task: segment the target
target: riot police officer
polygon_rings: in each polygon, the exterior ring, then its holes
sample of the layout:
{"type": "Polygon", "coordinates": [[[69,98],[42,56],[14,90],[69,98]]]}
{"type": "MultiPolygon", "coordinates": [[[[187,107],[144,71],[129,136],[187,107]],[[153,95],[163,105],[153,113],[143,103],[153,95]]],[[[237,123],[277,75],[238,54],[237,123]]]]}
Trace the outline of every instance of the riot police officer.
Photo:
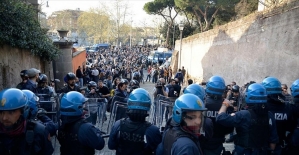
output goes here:
{"type": "Polygon", "coordinates": [[[33,93],[37,93],[37,83],[39,79],[39,77],[40,71],[34,68],[30,68],[32,69],[27,70],[28,79],[26,83],[22,89],[22,90],[24,89],[32,91],[33,93]]]}
{"type": "Polygon", "coordinates": [[[226,126],[236,127],[235,144],[235,155],[257,155],[255,154],[263,155],[267,155],[269,150],[272,153],[274,153],[275,146],[278,141],[278,137],[277,133],[275,120],[273,114],[267,110],[267,96],[266,89],[260,84],[255,83],[250,85],[245,92],[246,96],[245,101],[249,109],[239,111],[230,115],[225,112],[229,106],[234,106],[232,102],[226,99],[223,103],[220,109],[217,117],[216,122],[226,126]]]}
{"type": "MultiPolygon", "coordinates": [[[[293,115],[292,121],[294,129],[292,132],[292,134],[290,142],[290,146],[288,152],[289,155],[294,155],[298,154],[299,150],[299,118],[298,114],[294,116],[293,115]]],[[[299,79],[298,79],[294,81],[290,88],[292,97],[293,97],[294,109],[298,109],[299,105],[299,79]]]]}
{"type": "Polygon", "coordinates": [[[52,89],[49,88],[48,83],[48,77],[44,74],[40,74],[38,82],[37,93],[38,94],[43,94],[47,96],[43,96],[44,98],[44,100],[49,100],[51,99],[49,98],[54,96],[54,91],[53,93],[52,89]]]}
{"type": "MultiPolygon", "coordinates": [[[[89,103],[89,110],[90,116],[87,120],[87,121],[93,123],[91,124],[96,125],[97,118],[97,114],[98,110],[97,103],[89,103]]],[[[96,82],[92,81],[90,81],[88,85],[89,92],[86,95],[87,98],[102,98],[102,97],[97,90],[96,91],[97,86],[96,82]]]]}
{"type": "Polygon", "coordinates": [[[189,155],[204,155],[200,145],[199,140],[200,135],[201,137],[203,123],[204,121],[204,116],[203,111],[207,110],[203,102],[200,98],[193,94],[184,94],[177,99],[176,98],[175,104],[173,108],[173,114],[171,122],[171,126],[163,133],[162,141],[157,150],[157,155],[182,155],[180,154],[189,155]]]}
{"type": "Polygon", "coordinates": [[[149,94],[146,90],[142,88],[138,88],[133,91],[130,95],[128,101],[128,107],[127,112],[128,118],[123,119],[116,121],[110,133],[108,144],[109,149],[116,150],[116,155],[152,155],[161,141],[161,135],[159,129],[155,126],[145,120],[148,115],[151,105],[151,98],[149,94]]]}
{"type": "Polygon", "coordinates": [[[63,88],[57,91],[57,93],[67,93],[71,91],[75,91],[80,92],[80,87],[75,85],[75,82],[76,78],[75,74],[70,72],[71,73],[69,73],[65,76],[65,80],[67,83],[67,85],[63,88]]]}
{"type": "Polygon", "coordinates": [[[29,116],[28,114],[28,119],[35,120],[39,120],[46,128],[49,132],[51,136],[55,135],[58,127],[57,126],[46,114],[46,111],[44,109],[40,108],[37,107],[37,103],[39,100],[39,99],[34,93],[29,90],[22,90],[22,91],[26,96],[28,100],[28,106],[30,107],[29,116]]]}
{"type": "Polygon", "coordinates": [[[101,131],[93,126],[92,124],[86,122],[83,118],[83,105],[87,100],[80,92],[72,91],[65,94],[64,95],[61,100],[60,115],[61,113],[61,126],[58,131],[58,139],[61,146],[60,149],[61,155],[79,155],[83,154],[90,155],[95,155],[95,150],[100,150],[104,148],[105,142],[101,136],[101,131]]]}
{"type": "Polygon", "coordinates": [[[45,128],[45,126],[37,122],[27,119],[29,112],[28,100],[25,94],[21,90],[13,88],[9,88],[11,89],[6,89],[0,92],[0,99],[1,103],[0,108],[0,155],[29,155],[36,154],[51,155],[54,150],[52,145],[49,139],[48,140],[49,132],[45,128]]]}
{"type": "Polygon", "coordinates": [[[225,140],[225,135],[232,132],[233,131],[233,127],[227,127],[220,124],[216,122],[216,118],[218,114],[218,112],[222,104],[222,96],[224,92],[226,87],[224,79],[220,76],[212,76],[208,81],[206,85],[206,91],[207,95],[205,103],[206,108],[208,109],[206,114],[207,118],[211,119],[213,123],[213,137],[209,139],[206,143],[202,144],[203,148],[203,151],[205,155],[220,155],[222,150],[223,150],[223,143],[225,140]]]}
{"type": "Polygon", "coordinates": [[[186,94],[190,93],[195,95],[199,97],[202,101],[205,101],[206,95],[205,91],[203,87],[197,84],[192,84],[190,85],[184,89],[183,93],[186,94]]]}
{"type": "MultiPolygon", "coordinates": [[[[197,96],[203,101],[205,101],[206,95],[205,91],[203,87],[197,84],[191,84],[184,90],[183,94],[193,94],[197,96]]],[[[205,132],[200,134],[204,135],[200,137],[201,144],[202,144],[211,138],[213,134],[213,123],[211,119],[210,118],[206,118],[206,116],[203,117],[205,117],[204,119],[205,121],[203,125],[204,131],[205,132]]]]}
{"type": "Polygon", "coordinates": [[[275,118],[277,127],[277,130],[279,138],[279,142],[275,150],[276,153],[284,155],[286,152],[288,148],[288,142],[289,140],[287,136],[287,133],[292,131],[293,130],[290,122],[292,117],[294,113],[299,113],[295,111],[292,111],[296,109],[293,109],[292,105],[289,104],[285,102],[285,97],[282,93],[281,84],[279,80],[277,78],[273,77],[267,77],[262,81],[262,85],[266,88],[267,92],[267,100],[269,111],[271,111],[273,114],[275,118]]]}
{"type": "MultiPolygon", "coordinates": [[[[228,99],[233,106],[234,110],[233,110],[234,112],[238,111],[238,107],[240,107],[239,105],[240,87],[237,85],[233,85],[226,98],[227,99],[228,99]]],[[[229,134],[229,138],[224,142],[228,143],[233,142],[234,140],[234,132],[233,132],[229,134]]]]}
{"type": "Polygon", "coordinates": [[[15,87],[17,88],[21,90],[22,90],[26,83],[28,79],[27,70],[22,70],[20,73],[20,77],[22,78],[22,82],[21,82],[15,87]]]}

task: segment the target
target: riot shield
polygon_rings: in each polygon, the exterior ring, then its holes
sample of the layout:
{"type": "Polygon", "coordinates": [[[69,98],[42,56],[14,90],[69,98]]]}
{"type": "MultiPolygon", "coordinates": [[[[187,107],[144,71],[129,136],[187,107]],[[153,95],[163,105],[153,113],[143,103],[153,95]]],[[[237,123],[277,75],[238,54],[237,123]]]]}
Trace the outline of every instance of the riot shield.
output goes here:
{"type": "Polygon", "coordinates": [[[113,122],[117,122],[116,121],[121,119],[127,117],[126,113],[127,109],[127,103],[120,102],[116,101],[115,106],[115,111],[114,118],[113,122]]]}
{"type": "Polygon", "coordinates": [[[154,102],[151,106],[151,108],[149,118],[149,122],[150,122],[158,127],[162,127],[163,123],[164,125],[164,121],[165,121],[172,116],[172,111],[174,103],[177,98],[178,97],[166,97],[162,95],[157,95],[157,96],[154,101],[154,102]]]}
{"type": "Polygon", "coordinates": [[[127,102],[127,98],[125,98],[118,96],[113,96],[112,100],[111,98],[110,110],[111,108],[111,112],[112,114],[112,110],[114,106],[114,104],[116,101],[126,103],[127,102]]]}
{"type": "Polygon", "coordinates": [[[175,98],[170,98],[163,96],[159,96],[158,101],[156,117],[157,119],[156,124],[157,122],[157,127],[162,127],[162,125],[166,122],[168,118],[172,116],[172,108],[174,104],[175,98]]]}
{"type": "Polygon", "coordinates": [[[118,96],[114,96],[112,99],[110,115],[107,129],[107,133],[110,133],[111,127],[113,126],[114,122],[120,118],[126,117],[125,116],[126,106],[121,106],[123,105],[127,105],[126,100],[127,102],[127,98],[120,97],[118,96]]]}
{"type": "Polygon", "coordinates": [[[88,98],[87,102],[83,105],[83,107],[85,115],[86,120],[101,129],[103,126],[103,124],[106,119],[106,111],[107,99],[105,98],[88,98]]]}

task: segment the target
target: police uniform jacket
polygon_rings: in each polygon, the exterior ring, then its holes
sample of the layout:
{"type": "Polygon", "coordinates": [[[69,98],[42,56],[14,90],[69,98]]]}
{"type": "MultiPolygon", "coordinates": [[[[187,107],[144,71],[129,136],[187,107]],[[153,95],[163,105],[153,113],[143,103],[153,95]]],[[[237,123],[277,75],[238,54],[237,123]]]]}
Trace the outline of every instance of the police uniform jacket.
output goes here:
{"type": "MultiPolygon", "coordinates": [[[[237,132],[249,132],[248,130],[250,125],[251,117],[251,115],[249,111],[247,110],[242,110],[240,111],[233,114],[221,113],[217,116],[216,121],[216,122],[225,126],[232,127],[236,127],[237,134],[242,134],[237,132]]],[[[272,113],[270,112],[268,113],[269,123],[269,137],[266,137],[264,138],[268,138],[268,142],[271,143],[278,143],[279,140],[276,128],[276,123],[272,113]]]]}
{"type": "MultiPolygon", "coordinates": [[[[196,144],[193,140],[187,137],[179,137],[172,145],[171,151],[171,155],[201,155],[200,150],[196,144]]],[[[163,145],[166,133],[168,132],[166,130],[163,135],[163,140],[159,145],[156,150],[156,155],[165,155],[164,150],[164,145],[163,145]]],[[[178,127],[174,127],[174,130],[182,130],[178,127]]],[[[199,139],[198,140],[199,142],[199,139]]]]}
{"type": "MultiPolygon", "coordinates": [[[[145,144],[144,149],[149,150],[155,151],[159,143],[161,142],[162,138],[161,134],[160,133],[159,128],[153,125],[150,125],[145,131],[145,141],[144,139],[145,144]]],[[[112,150],[117,150],[120,144],[119,143],[120,138],[119,135],[121,120],[117,120],[119,121],[116,121],[111,130],[108,143],[108,148],[112,150]]],[[[130,122],[128,123],[134,123],[129,119],[126,120],[130,122]]],[[[134,149],[134,146],[131,146],[133,147],[129,149],[134,149]]]]}
{"type": "Polygon", "coordinates": [[[18,136],[10,137],[0,132],[0,154],[3,155],[51,155],[54,151],[52,144],[49,138],[49,133],[46,129],[45,126],[37,122],[34,122],[33,130],[32,128],[31,131],[33,131],[33,142],[31,143],[26,142],[31,138],[29,138],[28,137],[26,141],[26,134],[29,127],[28,126],[28,122],[26,127],[27,129],[25,132],[18,136]]]}

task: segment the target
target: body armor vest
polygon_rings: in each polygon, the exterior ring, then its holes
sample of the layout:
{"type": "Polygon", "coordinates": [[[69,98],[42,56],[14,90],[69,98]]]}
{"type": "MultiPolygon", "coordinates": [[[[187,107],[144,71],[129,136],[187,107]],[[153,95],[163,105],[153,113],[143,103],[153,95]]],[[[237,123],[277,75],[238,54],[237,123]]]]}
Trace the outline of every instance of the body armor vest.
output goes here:
{"type": "Polygon", "coordinates": [[[93,155],[95,154],[95,150],[94,149],[87,146],[83,146],[79,141],[78,136],[78,132],[80,128],[81,125],[86,122],[85,120],[81,120],[71,124],[70,124],[59,130],[58,135],[58,139],[61,146],[60,149],[61,155],[93,155]]]}
{"type": "Polygon", "coordinates": [[[230,133],[232,132],[234,128],[232,127],[228,127],[221,125],[218,123],[216,123],[216,119],[219,110],[222,105],[222,100],[220,97],[219,99],[207,98],[206,103],[206,108],[209,110],[206,113],[207,118],[210,118],[212,120],[213,124],[213,138],[224,138],[226,134],[230,133]]]}
{"type": "Polygon", "coordinates": [[[148,122],[141,123],[137,122],[129,122],[128,120],[124,119],[122,119],[120,125],[120,131],[119,135],[120,143],[119,147],[116,152],[116,155],[148,155],[152,154],[151,152],[144,149],[145,142],[144,137],[145,137],[145,133],[148,127],[152,125],[148,122]]]}
{"type": "Polygon", "coordinates": [[[250,125],[248,131],[239,131],[240,129],[238,128],[236,129],[237,133],[235,143],[235,145],[238,145],[244,148],[254,148],[258,149],[263,148],[267,148],[268,146],[267,147],[269,136],[269,118],[268,114],[267,114],[263,116],[259,116],[251,109],[247,111],[249,111],[251,116],[250,125]]]}
{"type": "Polygon", "coordinates": [[[286,133],[289,129],[291,122],[290,110],[290,106],[288,104],[282,103],[278,104],[274,103],[270,103],[268,107],[269,111],[272,112],[276,121],[277,131],[277,133],[279,137],[279,144],[283,145],[285,144],[287,140],[286,133]]]}
{"type": "Polygon", "coordinates": [[[182,137],[187,137],[193,141],[198,148],[198,149],[200,152],[200,154],[203,154],[199,143],[197,139],[195,137],[188,133],[184,132],[179,129],[168,128],[170,129],[166,132],[165,137],[163,141],[163,154],[166,155],[171,155],[172,146],[174,142],[178,139],[182,137]]]}

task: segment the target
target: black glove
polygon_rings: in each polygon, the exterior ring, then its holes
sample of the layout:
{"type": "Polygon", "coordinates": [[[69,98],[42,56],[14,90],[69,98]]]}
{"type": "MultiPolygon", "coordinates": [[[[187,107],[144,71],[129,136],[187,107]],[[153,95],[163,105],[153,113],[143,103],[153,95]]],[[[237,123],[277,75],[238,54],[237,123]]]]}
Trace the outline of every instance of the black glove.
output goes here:
{"type": "Polygon", "coordinates": [[[38,118],[47,114],[47,111],[46,110],[42,108],[38,108],[37,116],[38,118]]]}

